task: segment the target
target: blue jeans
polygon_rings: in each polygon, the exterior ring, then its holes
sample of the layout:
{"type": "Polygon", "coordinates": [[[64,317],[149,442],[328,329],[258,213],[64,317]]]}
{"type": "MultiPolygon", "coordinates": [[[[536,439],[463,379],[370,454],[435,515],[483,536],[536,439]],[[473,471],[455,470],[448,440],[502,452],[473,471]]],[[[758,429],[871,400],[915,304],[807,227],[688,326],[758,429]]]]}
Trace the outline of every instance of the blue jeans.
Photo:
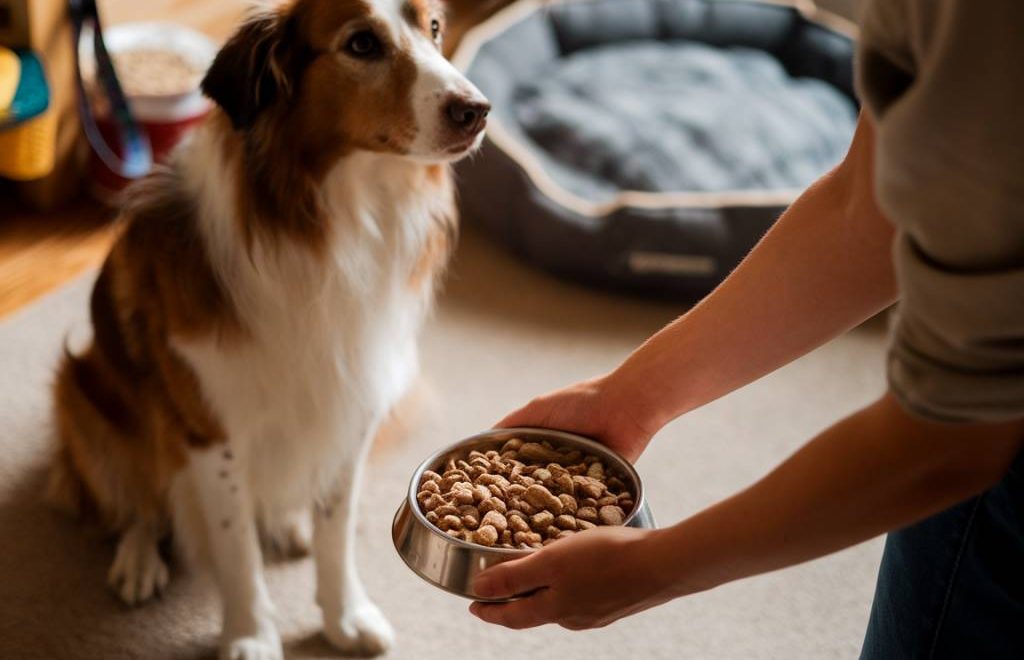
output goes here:
{"type": "Polygon", "coordinates": [[[860,660],[1024,660],[1024,457],[1022,453],[1002,481],[987,492],[910,527],[888,534],[868,627],[860,660]]]}

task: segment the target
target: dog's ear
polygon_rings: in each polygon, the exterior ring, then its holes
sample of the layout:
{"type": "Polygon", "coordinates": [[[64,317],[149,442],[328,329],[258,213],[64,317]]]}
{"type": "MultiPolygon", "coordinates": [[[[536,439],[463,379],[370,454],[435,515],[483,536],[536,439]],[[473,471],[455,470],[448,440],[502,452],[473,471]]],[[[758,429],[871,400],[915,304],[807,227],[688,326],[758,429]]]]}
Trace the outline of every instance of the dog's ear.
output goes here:
{"type": "Polygon", "coordinates": [[[282,33],[280,16],[273,14],[264,14],[248,20],[228,41],[218,53],[201,84],[202,91],[223,109],[238,131],[252,126],[259,114],[283,94],[287,94],[289,85],[280,63],[282,33]]]}

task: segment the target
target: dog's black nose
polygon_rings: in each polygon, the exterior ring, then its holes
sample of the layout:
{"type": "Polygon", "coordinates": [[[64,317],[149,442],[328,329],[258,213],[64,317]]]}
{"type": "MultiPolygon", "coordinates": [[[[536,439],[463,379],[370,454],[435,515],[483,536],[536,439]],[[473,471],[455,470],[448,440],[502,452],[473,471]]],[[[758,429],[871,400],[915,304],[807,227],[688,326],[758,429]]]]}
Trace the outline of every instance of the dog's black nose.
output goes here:
{"type": "Polygon", "coordinates": [[[459,98],[451,101],[447,106],[446,113],[455,130],[466,135],[473,135],[481,131],[486,124],[486,120],[491,108],[490,103],[459,98]]]}

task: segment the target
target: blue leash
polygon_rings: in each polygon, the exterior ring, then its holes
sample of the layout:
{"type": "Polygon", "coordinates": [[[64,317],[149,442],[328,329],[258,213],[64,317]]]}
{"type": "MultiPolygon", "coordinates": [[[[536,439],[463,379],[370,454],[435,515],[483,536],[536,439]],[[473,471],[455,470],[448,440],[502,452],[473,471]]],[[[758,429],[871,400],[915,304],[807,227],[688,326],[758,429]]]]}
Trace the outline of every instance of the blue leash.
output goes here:
{"type": "Polygon", "coordinates": [[[95,0],[68,0],[73,32],[79,113],[86,137],[101,161],[113,172],[126,179],[138,179],[149,173],[153,164],[152,149],[148,138],[135,119],[119,82],[104,41],[98,11],[95,0]],[[78,48],[81,42],[83,29],[87,25],[91,26],[93,33],[93,47],[96,65],[96,79],[110,102],[111,115],[124,155],[120,158],[108,144],[100,131],[88,99],[83,78],[78,48]]]}

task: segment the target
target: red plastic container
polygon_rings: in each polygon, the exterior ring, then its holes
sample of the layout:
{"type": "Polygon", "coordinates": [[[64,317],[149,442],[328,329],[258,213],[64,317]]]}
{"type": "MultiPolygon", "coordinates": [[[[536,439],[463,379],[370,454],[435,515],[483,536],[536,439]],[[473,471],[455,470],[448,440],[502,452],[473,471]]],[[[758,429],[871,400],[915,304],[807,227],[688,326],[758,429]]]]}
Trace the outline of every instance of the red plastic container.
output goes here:
{"type": "MultiPolygon", "coordinates": [[[[131,93],[131,89],[125,89],[134,115],[150,139],[155,163],[164,162],[173,149],[209,112],[211,105],[195,85],[180,93],[140,95],[131,93]]],[[[181,54],[196,70],[205,71],[216,54],[216,45],[204,35],[174,23],[153,22],[120,24],[103,30],[107,48],[116,61],[117,53],[135,50],[165,50],[181,54]]],[[[120,192],[131,182],[110,171],[95,154],[91,154],[89,191],[98,199],[112,205],[117,205],[120,192]]],[[[108,112],[104,100],[94,94],[93,104],[100,130],[115,153],[120,151],[114,128],[107,118],[108,112]]],[[[91,78],[96,69],[90,48],[91,34],[83,34],[80,56],[87,87],[93,89],[91,78]]]]}

